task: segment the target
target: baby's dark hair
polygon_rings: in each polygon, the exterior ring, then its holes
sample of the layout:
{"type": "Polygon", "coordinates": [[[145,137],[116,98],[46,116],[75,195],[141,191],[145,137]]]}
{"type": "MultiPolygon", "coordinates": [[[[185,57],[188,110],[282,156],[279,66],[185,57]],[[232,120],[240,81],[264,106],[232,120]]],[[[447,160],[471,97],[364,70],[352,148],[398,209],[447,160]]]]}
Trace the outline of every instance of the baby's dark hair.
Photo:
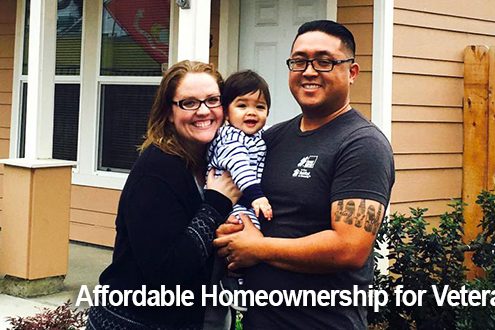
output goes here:
{"type": "Polygon", "coordinates": [[[235,98],[244,95],[254,93],[258,91],[264,96],[268,108],[269,110],[271,102],[269,88],[267,82],[257,73],[251,70],[242,70],[230,75],[225,82],[222,97],[222,105],[225,112],[228,112],[228,106],[233,102],[235,98]]]}

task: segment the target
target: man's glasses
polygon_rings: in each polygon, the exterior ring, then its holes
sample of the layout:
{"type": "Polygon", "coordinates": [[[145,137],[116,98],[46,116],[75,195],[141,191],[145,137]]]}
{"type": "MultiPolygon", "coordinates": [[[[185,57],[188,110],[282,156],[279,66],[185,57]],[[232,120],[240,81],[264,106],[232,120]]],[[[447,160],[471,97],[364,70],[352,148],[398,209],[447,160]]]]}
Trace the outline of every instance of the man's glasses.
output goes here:
{"type": "Polygon", "coordinates": [[[190,98],[177,101],[173,101],[171,102],[184,110],[190,111],[194,111],[200,108],[201,104],[205,104],[208,108],[213,108],[221,106],[221,99],[220,95],[215,95],[217,96],[211,96],[203,100],[199,100],[194,98],[190,98]]]}
{"type": "Polygon", "coordinates": [[[328,72],[332,71],[335,65],[338,65],[343,63],[348,62],[354,63],[354,58],[350,58],[341,60],[335,60],[315,58],[313,59],[292,59],[288,58],[286,63],[290,71],[297,72],[304,72],[307,68],[310,62],[314,70],[318,72],[328,72]]]}

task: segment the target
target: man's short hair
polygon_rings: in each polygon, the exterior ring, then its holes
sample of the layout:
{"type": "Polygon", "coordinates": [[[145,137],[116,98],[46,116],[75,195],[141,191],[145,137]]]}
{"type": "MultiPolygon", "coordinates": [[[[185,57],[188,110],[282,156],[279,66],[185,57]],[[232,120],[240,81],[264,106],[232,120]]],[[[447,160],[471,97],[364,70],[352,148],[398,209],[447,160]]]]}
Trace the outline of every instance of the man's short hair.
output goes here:
{"type": "Polygon", "coordinates": [[[294,39],[291,49],[292,49],[297,38],[301,35],[305,33],[315,31],[319,31],[338,38],[341,40],[342,44],[345,48],[351,52],[351,56],[354,57],[355,55],[355,47],[356,49],[354,38],[351,32],[344,26],[340,24],[330,20],[315,20],[304,23],[300,26],[294,39]]]}

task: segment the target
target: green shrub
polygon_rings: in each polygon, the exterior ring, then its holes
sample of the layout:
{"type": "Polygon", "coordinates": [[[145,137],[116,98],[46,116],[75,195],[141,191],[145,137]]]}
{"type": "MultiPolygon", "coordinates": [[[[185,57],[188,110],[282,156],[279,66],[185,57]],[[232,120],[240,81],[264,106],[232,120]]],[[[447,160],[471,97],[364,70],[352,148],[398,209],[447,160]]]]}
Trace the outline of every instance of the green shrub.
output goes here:
{"type": "MultiPolygon", "coordinates": [[[[463,286],[471,290],[495,289],[495,195],[485,191],[478,196],[477,203],[483,211],[483,218],[480,222],[481,232],[475,240],[466,245],[463,239],[463,208],[465,204],[458,200],[450,204],[452,211],[441,215],[440,225],[427,232],[428,223],[424,218],[425,209],[411,209],[411,216],[395,213],[385,220],[377,237],[377,246],[384,244],[388,247],[389,271],[387,275],[380,274],[379,270],[375,268],[375,289],[385,290],[389,296],[389,304],[376,313],[370,307],[368,315],[369,323],[391,329],[495,329],[495,308],[491,306],[486,307],[437,305],[431,286],[435,285],[441,289],[448,285],[450,289],[458,290],[463,286]],[[405,290],[426,290],[421,307],[417,304],[409,306],[395,304],[395,290],[401,284],[405,290]],[[472,259],[475,264],[485,270],[487,276],[470,281],[466,280],[466,269],[463,264],[465,251],[475,251],[472,259]]],[[[383,257],[375,252],[375,261],[383,257]]]]}

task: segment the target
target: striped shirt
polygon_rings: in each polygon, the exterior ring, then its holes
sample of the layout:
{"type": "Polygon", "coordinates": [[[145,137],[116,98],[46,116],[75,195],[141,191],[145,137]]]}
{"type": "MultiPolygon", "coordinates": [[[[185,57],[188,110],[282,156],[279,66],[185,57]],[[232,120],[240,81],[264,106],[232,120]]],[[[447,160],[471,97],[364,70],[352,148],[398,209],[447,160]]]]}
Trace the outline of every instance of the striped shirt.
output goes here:
{"type": "Polygon", "coordinates": [[[266,152],[266,146],[262,136],[262,130],[252,135],[247,135],[242,131],[230,125],[225,125],[220,128],[216,137],[209,146],[208,153],[208,170],[215,168],[219,170],[226,170],[230,172],[234,182],[243,193],[243,197],[248,198],[249,204],[256,198],[263,197],[260,186],[266,152]]]}

